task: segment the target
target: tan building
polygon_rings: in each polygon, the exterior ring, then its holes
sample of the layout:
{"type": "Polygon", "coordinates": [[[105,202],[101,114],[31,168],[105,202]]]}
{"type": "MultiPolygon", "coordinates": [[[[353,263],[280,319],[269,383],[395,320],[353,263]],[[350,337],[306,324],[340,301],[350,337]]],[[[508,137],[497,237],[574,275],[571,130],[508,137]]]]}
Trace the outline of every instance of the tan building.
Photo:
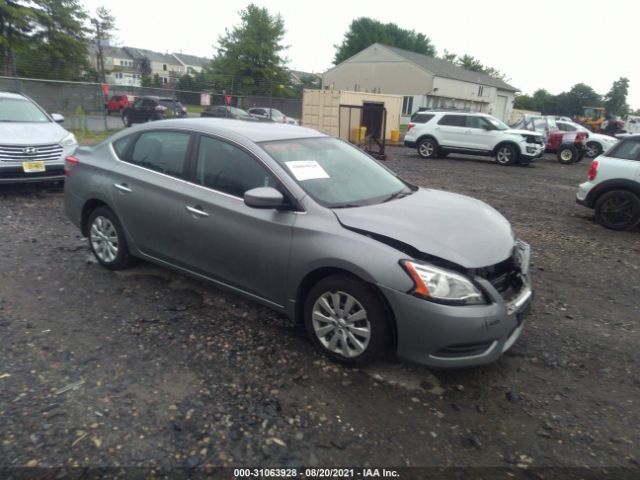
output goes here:
{"type": "Polygon", "coordinates": [[[403,99],[401,123],[405,124],[409,122],[410,116],[421,108],[456,109],[489,113],[507,122],[510,117],[517,89],[503,81],[482,73],[465,70],[447,61],[405,50],[376,43],[324,73],[323,78],[323,88],[401,95],[403,99]]]}

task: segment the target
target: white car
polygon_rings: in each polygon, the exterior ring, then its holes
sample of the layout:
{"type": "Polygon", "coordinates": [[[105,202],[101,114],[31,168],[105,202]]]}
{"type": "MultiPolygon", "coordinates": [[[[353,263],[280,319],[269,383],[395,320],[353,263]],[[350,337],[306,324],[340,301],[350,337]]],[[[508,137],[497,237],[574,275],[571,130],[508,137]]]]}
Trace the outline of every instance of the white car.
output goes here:
{"type": "Polygon", "coordinates": [[[300,124],[295,118],[288,117],[278,110],[272,108],[254,107],[247,110],[250,115],[257,117],[261,119],[268,119],[273,121],[277,123],[286,123],[296,125],[300,124]]]}
{"type": "Polygon", "coordinates": [[[416,148],[419,155],[423,158],[432,158],[454,152],[471,155],[494,156],[499,165],[510,165],[517,163],[525,165],[538,158],[543,156],[545,148],[543,135],[533,131],[512,129],[495,117],[484,113],[428,111],[422,111],[421,114],[433,115],[424,123],[417,123],[405,134],[404,144],[411,148],[416,148]]]}
{"type": "Polygon", "coordinates": [[[75,136],[59,125],[64,119],[63,115],[55,114],[50,115],[30,98],[19,93],[0,91],[0,183],[13,183],[51,181],[59,181],[65,178],[65,158],[74,153],[77,143],[75,136]]]}
{"type": "Polygon", "coordinates": [[[556,120],[556,124],[559,130],[571,132],[580,131],[587,132],[588,136],[585,155],[590,158],[594,158],[607,151],[618,142],[617,138],[602,134],[592,132],[585,127],[576,123],[568,121],[562,121],[556,120]]]}
{"type": "Polygon", "coordinates": [[[640,134],[627,136],[610,150],[593,161],[588,174],[588,181],[580,185],[576,197],[578,203],[587,207],[595,209],[596,220],[605,227],[617,230],[627,230],[632,229],[640,223],[640,134]]]}

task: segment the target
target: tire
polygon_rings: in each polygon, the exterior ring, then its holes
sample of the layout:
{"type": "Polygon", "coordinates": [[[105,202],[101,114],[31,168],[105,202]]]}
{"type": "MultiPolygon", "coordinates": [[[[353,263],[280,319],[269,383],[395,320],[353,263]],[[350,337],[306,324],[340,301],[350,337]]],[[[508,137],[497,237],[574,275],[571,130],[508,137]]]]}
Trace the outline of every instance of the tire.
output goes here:
{"type": "Polygon", "coordinates": [[[576,162],[579,156],[579,153],[574,145],[561,145],[557,152],[557,159],[560,164],[567,165],[576,162]]]}
{"type": "Polygon", "coordinates": [[[518,153],[515,147],[509,144],[504,144],[499,147],[496,152],[495,157],[497,163],[501,165],[506,166],[513,165],[518,159],[518,153]]]}
{"type": "Polygon", "coordinates": [[[332,360],[347,364],[365,364],[381,356],[388,351],[391,336],[386,310],[378,296],[368,285],[350,276],[337,274],[323,278],[310,290],[305,300],[304,311],[304,320],[307,333],[316,347],[332,360]],[[347,313],[341,310],[348,307],[347,313]],[[357,315],[357,319],[348,319],[357,315]]]}
{"type": "Polygon", "coordinates": [[[115,214],[107,207],[97,207],[90,215],[88,221],[88,237],[91,250],[95,257],[101,265],[110,270],[119,270],[128,267],[132,262],[132,258],[130,254],[122,227],[115,214]]]}
{"type": "Polygon", "coordinates": [[[601,154],[603,150],[601,145],[599,143],[595,142],[587,142],[585,155],[589,158],[595,158],[601,154]]]}
{"type": "Polygon", "coordinates": [[[640,197],[628,190],[614,190],[601,195],[596,202],[595,207],[596,220],[602,225],[607,228],[615,230],[628,230],[633,228],[640,223],[640,197]]]}
{"type": "Polygon", "coordinates": [[[421,140],[417,147],[417,151],[419,156],[426,159],[433,158],[437,156],[438,149],[438,145],[435,139],[429,138],[421,140]]]}
{"type": "Polygon", "coordinates": [[[449,154],[449,152],[442,150],[438,150],[438,155],[440,158],[444,158],[448,156],[449,154]]]}
{"type": "Polygon", "coordinates": [[[122,116],[122,120],[125,127],[129,127],[133,124],[132,123],[128,114],[127,113],[123,113],[122,116]]]}

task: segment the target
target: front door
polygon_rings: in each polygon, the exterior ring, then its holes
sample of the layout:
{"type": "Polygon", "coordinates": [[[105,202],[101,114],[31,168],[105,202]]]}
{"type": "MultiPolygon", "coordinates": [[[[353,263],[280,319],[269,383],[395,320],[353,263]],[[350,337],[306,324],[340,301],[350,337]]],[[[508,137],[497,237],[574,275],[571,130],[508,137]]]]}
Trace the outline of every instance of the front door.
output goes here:
{"type": "Polygon", "coordinates": [[[115,181],[111,186],[116,212],[124,227],[137,248],[144,254],[166,261],[179,260],[180,252],[184,250],[184,236],[180,224],[184,219],[184,205],[186,200],[183,196],[185,162],[191,135],[183,132],[165,131],[149,131],[141,134],[133,146],[123,153],[113,175],[115,181]]]}
{"type": "Polygon", "coordinates": [[[497,143],[496,139],[497,135],[495,128],[484,118],[480,116],[466,116],[466,122],[465,137],[466,144],[469,148],[480,151],[491,151],[497,143]]]}
{"type": "Polygon", "coordinates": [[[286,298],[285,285],[293,223],[297,214],[291,211],[280,211],[272,209],[257,209],[246,206],[243,200],[245,191],[262,186],[278,187],[276,180],[260,162],[246,151],[237,146],[217,138],[202,136],[199,142],[195,165],[185,189],[188,200],[183,209],[189,257],[188,261],[194,271],[280,305],[284,305],[286,298]]]}

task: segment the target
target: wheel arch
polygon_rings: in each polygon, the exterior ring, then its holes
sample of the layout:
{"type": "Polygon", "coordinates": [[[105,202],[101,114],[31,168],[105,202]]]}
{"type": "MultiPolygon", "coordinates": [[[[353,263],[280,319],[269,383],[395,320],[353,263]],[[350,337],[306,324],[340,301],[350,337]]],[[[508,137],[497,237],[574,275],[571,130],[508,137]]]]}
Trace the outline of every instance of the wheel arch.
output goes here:
{"type": "Polygon", "coordinates": [[[500,148],[506,145],[512,146],[515,150],[518,156],[522,154],[520,147],[517,143],[511,140],[504,140],[500,142],[493,148],[492,155],[495,156],[498,152],[500,148]]]}
{"type": "Polygon", "coordinates": [[[389,324],[392,336],[391,341],[391,345],[394,351],[396,351],[397,343],[397,330],[396,319],[390,304],[385,296],[379,288],[373,283],[345,268],[332,266],[324,266],[315,269],[307,273],[300,282],[296,294],[294,316],[293,320],[297,324],[304,324],[304,305],[309,291],[322,279],[332,275],[343,275],[351,277],[367,285],[375,294],[381,302],[385,311],[386,315],[389,320],[389,324]]]}
{"type": "Polygon", "coordinates": [[[103,206],[109,208],[108,204],[102,200],[95,198],[89,200],[83,205],[81,215],[81,231],[83,236],[87,237],[89,228],[88,221],[91,214],[95,209],[103,206]]]}
{"type": "Polygon", "coordinates": [[[602,182],[591,189],[587,196],[586,201],[587,207],[594,208],[598,199],[604,194],[614,190],[626,190],[635,194],[640,198],[640,183],[629,179],[615,179],[602,182]]]}
{"type": "Polygon", "coordinates": [[[434,141],[438,147],[440,145],[437,139],[431,134],[424,134],[422,135],[416,139],[416,146],[420,144],[423,141],[427,139],[430,139],[434,141]]]}

